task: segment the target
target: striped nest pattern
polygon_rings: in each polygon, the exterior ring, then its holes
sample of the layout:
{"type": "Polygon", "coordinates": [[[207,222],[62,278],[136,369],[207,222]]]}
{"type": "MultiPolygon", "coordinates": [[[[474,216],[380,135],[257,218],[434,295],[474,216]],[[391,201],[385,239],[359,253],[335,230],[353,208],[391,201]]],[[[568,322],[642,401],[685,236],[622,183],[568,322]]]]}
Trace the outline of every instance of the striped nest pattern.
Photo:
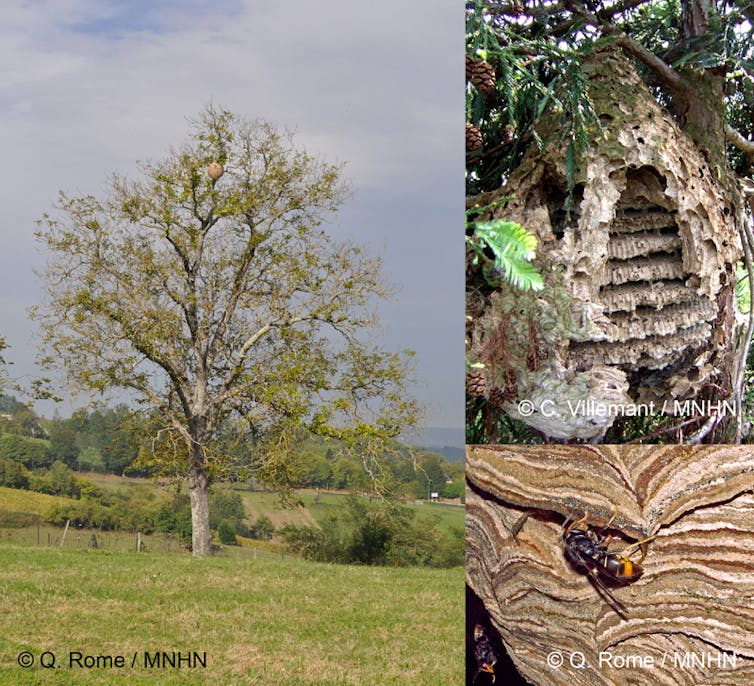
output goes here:
{"type": "Polygon", "coordinates": [[[754,683],[754,476],[754,452],[750,447],[618,446],[467,447],[467,583],[482,600],[518,670],[533,683],[554,686],[621,686],[650,683],[660,686],[721,686],[754,683]],[[630,587],[612,591],[628,609],[623,618],[597,591],[586,575],[577,573],[565,560],[562,543],[563,524],[569,516],[587,515],[590,526],[604,527],[618,510],[609,530],[614,550],[653,534],[657,537],[649,544],[642,577],[630,587]],[[584,654],[586,668],[551,668],[547,658],[554,651],[584,654]],[[618,659],[640,656],[644,661],[616,668],[603,662],[607,653],[618,659]],[[510,532],[524,511],[530,515],[515,536],[510,532]]]}

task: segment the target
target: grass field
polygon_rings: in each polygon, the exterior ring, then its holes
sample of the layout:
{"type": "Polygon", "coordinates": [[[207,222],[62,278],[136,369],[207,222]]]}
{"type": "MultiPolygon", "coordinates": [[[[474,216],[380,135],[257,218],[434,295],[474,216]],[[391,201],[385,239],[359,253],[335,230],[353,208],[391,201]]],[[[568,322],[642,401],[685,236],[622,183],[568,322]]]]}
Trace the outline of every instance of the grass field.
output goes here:
{"type": "MultiPolygon", "coordinates": [[[[406,502],[407,507],[415,512],[417,517],[425,516],[436,517],[439,525],[446,528],[451,526],[464,527],[465,508],[461,505],[451,505],[442,503],[418,502],[406,502]]],[[[346,493],[332,492],[326,492],[317,496],[311,491],[303,491],[299,493],[304,504],[304,508],[310,512],[315,519],[321,520],[329,510],[342,506],[342,501],[346,498],[346,493]]]]}
{"type": "Polygon", "coordinates": [[[220,557],[199,560],[181,554],[148,554],[0,544],[0,686],[43,684],[257,684],[261,686],[316,686],[362,684],[439,686],[463,683],[463,570],[399,569],[324,565],[291,558],[235,559],[220,557]],[[157,651],[206,654],[206,666],[150,667],[157,651]],[[70,653],[81,653],[82,664],[96,665],[95,656],[123,656],[126,667],[110,667],[104,657],[97,666],[69,666],[70,653]],[[21,651],[31,652],[35,665],[25,670],[17,662],[21,651]],[[53,654],[57,668],[43,669],[39,664],[41,653],[48,662],[53,654]]]}
{"type": "Polygon", "coordinates": [[[0,509],[23,512],[36,513],[40,513],[45,511],[53,505],[60,505],[73,502],[68,498],[1,486],[0,487],[0,509]]]}

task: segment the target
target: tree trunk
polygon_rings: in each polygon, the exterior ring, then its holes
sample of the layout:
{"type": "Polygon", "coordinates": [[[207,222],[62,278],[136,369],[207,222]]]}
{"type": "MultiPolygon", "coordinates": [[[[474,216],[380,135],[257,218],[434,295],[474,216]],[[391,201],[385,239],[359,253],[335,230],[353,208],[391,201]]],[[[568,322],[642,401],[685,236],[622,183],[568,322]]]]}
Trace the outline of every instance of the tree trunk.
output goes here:
{"type": "MultiPolygon", "coordinates": [[[[208,499],[209,479],[205,468],[195,459],[188,477],[192,522],[192,552],[195,557],[206,556],[211,553],[211,539],[209,506],[208,499]]],[[[196,445],[193,452],[203,452],[202,445],[196,445]]]]}
{"type": "MultiPolygon", "coordinates": [[[[721,180],[729,192],[736,186],[730,171],[726,149],[726,135],[727,109],[725,92],[727,65],[724,63],[717,66],[703,69],[681,68],[680,73],[689,85],[685,97],[681,98],[683,110],[680,114],[679,122],[686,133],[691,136],[708,155],[721,180]]],[[[703,47],[712,53],[718,50],[713,36],[710,32],[710,18],[715,15],[715,21],[720,22],[721,18],[708,0],[683,0],[681,28],[685,41],[694,41],[698,48],[703,47]]]]}

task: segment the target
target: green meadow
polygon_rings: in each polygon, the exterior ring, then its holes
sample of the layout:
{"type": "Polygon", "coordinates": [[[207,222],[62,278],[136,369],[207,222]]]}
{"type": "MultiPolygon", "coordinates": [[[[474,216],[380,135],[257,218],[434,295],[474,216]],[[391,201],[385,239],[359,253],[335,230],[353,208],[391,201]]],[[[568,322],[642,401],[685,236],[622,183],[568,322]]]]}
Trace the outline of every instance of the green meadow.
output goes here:
{"type": "MultiPolygon", "coordinates": [[[[143,553],[134,552],[135,534],[70,528],[61,548],[62,528],[42,524],[0,527],[0,686],[43,684],[240,684],[316,686],[358,684],[458,684],[463,682],[463,570],[332,565],[306,561],[284,551],[280,544],[240,539],[242,546],[226,546],[209,559],[195,559],[172,537],[157,534],[142,537],[143,553]],[[98,549],[90,548],[92,533],[97,535],[98,549]],[[19,660],[34,659],[30,667],[19,666],[19,660]]],[[[342,493],[300,492],[303,507],[282,508],[276,494],[241,490],[247,517],[269,516],[276,524],[314,524],[343,503],[342,493]]],[[[0,509],[7,521],[20,513],[41,513],[65,498],[0,487],[0,509]]],[[[104,489],[153,488],[157,497],[168,497],[168,491],[147,480],[100,475],[96,480],[104,489]]],[[[463,525],[463,507],[424,503],[411,505],[420,513],[435,513],[445,526],[463,525]]]]}
{"type": "Polygon", "coordinates": [[[315,686],[357,684],[457,684],[463,682],[463,570],[445,570],[343,566],[314,563],[291,557],[227,558],[195,559],[185,554],[155,554],[2,544],[0,550],[0,685],[44,684],[242,684],[315,686]],[[155,665],[156,653],[179,654],[184,658],[180,666],[155,665]],[[18,665],[19,654],[26,651],[34,657],[34,665],[25,669],[18,665]],[[55,662],[56,667],[42,668],[39,661],[55,662]],[[125,666],[115,667],[119,655],[125,666]]]}

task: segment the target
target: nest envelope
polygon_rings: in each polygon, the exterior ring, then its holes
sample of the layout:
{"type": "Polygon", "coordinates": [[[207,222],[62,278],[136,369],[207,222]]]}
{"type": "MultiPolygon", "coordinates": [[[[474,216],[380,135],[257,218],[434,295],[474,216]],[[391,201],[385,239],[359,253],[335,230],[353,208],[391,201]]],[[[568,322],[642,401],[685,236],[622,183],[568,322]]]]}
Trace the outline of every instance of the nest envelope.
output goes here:
{"type": "MultiPolygon", "coordinates": [[[[590,96],[599,122],[590,128],[591,145],[579,163],[570,192],[564,146],[551,143],[541,150],[535,145],[493,199],[511,198],[490,216],[520,223],[540,239],[535,264],[546,282],[543,291],[521,291],[505,284],[485,297],[470,289],[467,302],[469,358],[484,365],[486,392],[503,399],[503,410],[555,439],[589,439],[602,435],[615,419],[615,415],[573,411],[579,402],[591,407],[648,404],[673,408],[675,402],[697,398],[709,387],[730,387],[733,340],[736,328],[734,296],[736,262],[741,258],[734,205],[721,181],[721,171],[711,165],[670,114],[657,104],[626,57],[610,50],[585,64],[590,96]],[[534,412],[525,416],[518,412],[520,399],[532,401],[534,412]]],[[[541,123],[543,138],[552,137],[559,124],[553,116],[541,123]]]]}

